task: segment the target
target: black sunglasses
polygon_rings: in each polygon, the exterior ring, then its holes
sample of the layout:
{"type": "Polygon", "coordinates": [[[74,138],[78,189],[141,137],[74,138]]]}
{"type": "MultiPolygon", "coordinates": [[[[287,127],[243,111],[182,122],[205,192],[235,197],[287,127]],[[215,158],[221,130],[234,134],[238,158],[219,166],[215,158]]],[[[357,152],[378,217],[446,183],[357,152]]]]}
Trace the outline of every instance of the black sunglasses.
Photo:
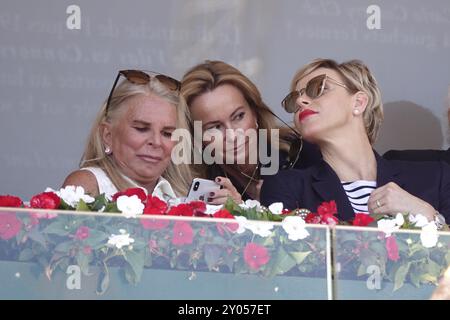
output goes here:
{"type": "Polygon", "coordinates": [[[327,80],[330,80],[336,84],[344,88],[349,89],[346,85],[332,78],[325,74],[321,75],[317,76],[308,81],[305,88],[298,90],[293,91],[286,96],[281,103],[284,109],[289,113],[295,113],[299,110],[299,106],[296,102],[297,99],[305,93],[309,98],[314,99],[318,98],[323,95],[327,80]]]}
{"type": "Polygon", "coordinates": [[[152,78],[158,79],[157,80],[171,91],[180,91],[181,83],[177,80],[168,76],[159,73],[153,72],[146,72],[138,70],[120,70],[115,80],[107,101],[105,112],[105,115],[107,115],[112,97],[112,95],[120,77],[120,76],[124,76],[127,80],[135,84],[142,85],[148,84],[152,78]]]}

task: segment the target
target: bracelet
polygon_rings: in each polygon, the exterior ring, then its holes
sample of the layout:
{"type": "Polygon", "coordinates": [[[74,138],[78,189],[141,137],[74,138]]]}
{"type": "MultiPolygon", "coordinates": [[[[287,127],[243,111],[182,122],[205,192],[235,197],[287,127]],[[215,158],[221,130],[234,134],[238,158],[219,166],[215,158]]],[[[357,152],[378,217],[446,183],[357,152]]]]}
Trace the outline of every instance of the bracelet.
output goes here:
{"type": "Polygon", "coordinates": [[[444,216],[437,211],[436,210],[434,217],[434,223],[435,223],[438,230],[440,230],[446,225],[446,221],[444,216]]]}

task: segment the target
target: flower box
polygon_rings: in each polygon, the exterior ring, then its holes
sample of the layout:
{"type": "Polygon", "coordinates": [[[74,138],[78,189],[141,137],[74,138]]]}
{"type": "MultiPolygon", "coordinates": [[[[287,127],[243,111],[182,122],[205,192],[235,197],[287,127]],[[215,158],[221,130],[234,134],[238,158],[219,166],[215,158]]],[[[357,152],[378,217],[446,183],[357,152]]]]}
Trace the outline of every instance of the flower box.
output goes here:
{"type": "Polygon", "coordinates": [[[284,300],[295,299],[327,299],[327,291],[326,278],[314,278],[279,276],[268,278],[256,275],[210,272],[200,272],[153,269],[144,269],[141,280],[137,285],[128,284],[120,268],[110,267],[110,284],[108,290],[102,295],[96,294],[99,272],[99,268],[93,268],[91,276],[81,275],[81,279],[79,289],[71,287],[71,275],[60,273],[55,274],[50,282],[36,264],[11,261],[0,261],[0,299],[199,299],[203,300],[214,299],[222,300],[241,299],[280,299],[284,300]]]}

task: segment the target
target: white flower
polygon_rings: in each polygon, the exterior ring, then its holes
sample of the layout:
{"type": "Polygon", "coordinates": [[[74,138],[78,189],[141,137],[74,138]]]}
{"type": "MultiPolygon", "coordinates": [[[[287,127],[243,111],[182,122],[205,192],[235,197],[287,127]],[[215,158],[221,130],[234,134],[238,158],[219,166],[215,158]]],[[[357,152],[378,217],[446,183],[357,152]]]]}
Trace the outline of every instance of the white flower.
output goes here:
{"type": "Polygon", "coordinates": [[[91,203],[95,201],[96,200],[92,197],[86,194],[84,188],[81,186],[75,186],[71,185],[61,189],[58,191],[52,190],[51,188],[47,188],[44,192],[53,192],[57,194],[60,198],[64,200],[68,205],[72,207],[76,207],[79,201],[82,200],[86,203],[91,203]]]}
{"type": "Polygon", "coordinates": [[[298,216],[288,216],[283,219],[282,224],[283,229],[285,230],[288,235],[289,239],[294,241],[299,240],[301,240],[309,236],[309,232],[305,229],[306,225],[305,221],[300,217],[298,216]]]}
{"type": "Polygon", "coordinates": [[[109,238],[108,242],[107,244],[112,247],[116,247],[116,248],[120,249],[125,246],[129,246],[136,241],[132,238],[130,238],[130,235],[123,229],[119,229],[120,234],[118,235],[112,234],[109,238]]]}
{"type": "Polygon", "coordinates": [[[210,215],[212,215],[218,211],[222,209],[223,205],[212,205],[206,204],[206,209],[204,213],[210,215]]]}
{"type": "Polygon", "coordinates": [[[239,226],[239,227],[235,232],[235,233],[240,234],[244,232],[245,232],[247,223],[248,223],[248,219],[246,217],[242,216],[235,216],[235,220],[238,222],[239,226]]]}
{"type": "Polygon", "coordinates": [[[424,216],[420,214],[416,214],[416,215],[409,214],[408,218],[410,222],[414,224],[414,226],[421,228],[429,223],[427,218],[424,216]]]}
{"type": "Polygon", "coordinates": [[[423,246],[427,248],[430,248],[435,247],[438,241],[438,237],[437,228],[436,224],[433,222],[431,222],[426,225],[422,227],[422,230],[420,236],[421,241],[423,246]]]}
{"type": "Polygon", "coordinates": [[[273,229],[274,225],[275,224],[263,221],[257,221],[251,220],[253,221],[247,221],[246,225],[245,223],[245,228],[251,230],[253,233],[262,237],[266,237],[272,234],[271,230],[273,229]]]}
{"type": "Polygon", "coordinates": [[[257,212],[261,210],[261,205],[259,201],[255,200],[248,199],[250,200],[247,200],[243,203],[239,204],[239,208],[240,207],[244,209],[250,209],[255,208],[257,212]]]}
{"type": "Polygon", "coordinates": [[[136,218],[138,214],[142,214],[145,206],[144,205],[137,195],[128,196],[124,195],[117,197],[117,207],[122,214],[127,218],[136,218]]]}
{"type": "Polygon", "coordinates": [[[398,213],[394,219],[381,219],[377,221],[377,225],[379,230],[385,233],[386,238],[390,236],[394,232],[399,230],[400,228],[404,223],[404,219],[402,214],[398,213]]]}
{"type": "Polygon", "coordinates": [[[406,243],[409,245],[411,245],[413,242],[411,238],[407,238],[409,239],[406,239],[406,243]]]}
{"type": "Polygon", "coordinates": [[[283,203],[279,202],[278,202],[271,204],[268,208],[272,213],[276,215],[280,215],[282,213],[283,209],[283,203]]]}

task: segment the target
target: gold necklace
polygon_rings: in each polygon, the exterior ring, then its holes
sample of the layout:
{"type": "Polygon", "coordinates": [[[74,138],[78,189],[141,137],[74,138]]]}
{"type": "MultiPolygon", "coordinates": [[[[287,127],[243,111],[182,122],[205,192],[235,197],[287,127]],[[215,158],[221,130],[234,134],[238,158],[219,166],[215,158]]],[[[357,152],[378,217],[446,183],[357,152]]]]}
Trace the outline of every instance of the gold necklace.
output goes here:
{"type": "MultiPolygon", "coordinates": [[[[252,181],[258,182],[257,181],[259,180],[255,179],[255,175],[257,171],[259,168],[259,164],[257,164],[252,174],[252,176],[250,176],[239,170],[239,173],[244,176],[250,179],[249,180],[249,181],[245,187],[242,193],[242,195],[244,195],[249,187],[252,181]]],[[[226,178],[229,178],[225,170],[223,170],[225,174],[226,178]]]]}

